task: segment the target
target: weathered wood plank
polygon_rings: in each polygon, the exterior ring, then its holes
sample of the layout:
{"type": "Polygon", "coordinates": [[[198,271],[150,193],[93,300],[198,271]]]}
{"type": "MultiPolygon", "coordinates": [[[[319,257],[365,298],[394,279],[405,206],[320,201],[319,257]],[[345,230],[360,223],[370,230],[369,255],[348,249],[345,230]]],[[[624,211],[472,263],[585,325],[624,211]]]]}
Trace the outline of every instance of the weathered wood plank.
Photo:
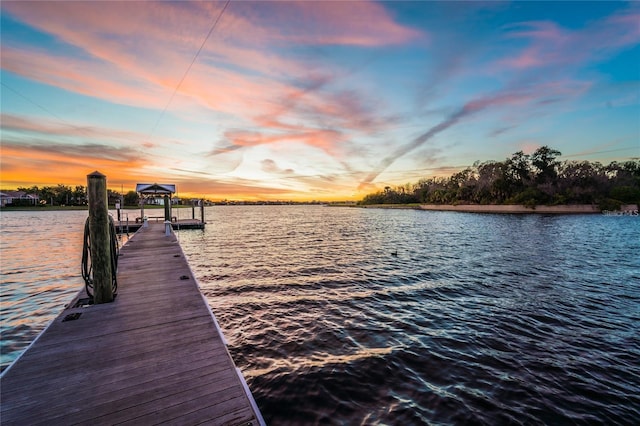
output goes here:
{"type": "MultiPolygon", "coordinates": [[[[233,377],[228,377],[224,380],[196,385],[191,381],[178,382],[175,387],[168,388],[166,387],[158,388],[144,396],[139,394],[136,402],[141,402],[134,405],[130,404],[118,411],[109,413],[103,419],[115,424],[131,421],[136,424],[148,424],[153,422],[141,422],[139,418],[149,416],[156,419],[155,423],[162,422],[164,418],[171,419],[191,412],[190,405],[192,401],[198,401],[199,407],[205,408],[212,421],[228,412],[239,410],[246,406],[243,402],[244,394],[235,386],[233,377]],[[181,407],[176,410],[179,416],[175,416],[176,406],[181,407]],[[232,405],[227,403],[233,398],[232,405]]],[[[210,377],[205,375],[205,379],[210,377]]]]}
{"type": "MultiPolygon", "coordinates": [[[[119,339],[118,350],[109,352],[102,358],[107,362],[127,357],[131,353],[153,353],[165,348],[172,350],[179,348],[192,341],[196,341],[209,331],[216,332],[211,328],[203,330],[201,326],[210,324],[210,318],[204,317],[198,317],[191,320],[186,320],[176,323],[174,327],[169,329],[163,324],[143,329],[130,330],[125,339],[119,339]],[[141,339],[145,339],[149,342],[141,345],[141,339]],[[169,342],[160,339],[168,338],[169,342]],[[181,330],[179,326],[185,326],[181,330]]],[[[81,360],[87,350],[93,350],[103,352],[112,346],[112,342],[108,339],[78,340],[73,342],[75,350],[71,353],[66,345],[35,346],[21,358],[20,364],[28,360],[30,365],[23,367],[23,373],[29,367],[40,370],[38,363],[47,363],[49,368],[59,368],[64,365],[76,365],[81,368],[81,360]]],[[[11,376],[5,380],[12,380],[11,376]]],[[[220,338],[216,334],[215,339],[220,338]]]]}
{"type": "Polygon", "coordinates": [[[168,376],[156,376],[151,380],[133,383],[125,381],[117,382],[118,387],[112,388],[111,383],[104,383],[100,386],[90,385],[82,389],[82,393],[78,394],[71,393],[66,396],[75,398],[75,404],[72,410],[65,409],[66,401],[61,398],[56,399],[57,404],[36,404],[31,407],[28,413],[22,420],[29,424],[40,419],[44,415],[51,421],[58,423],[60,419],[72,417],[75,422],[92,421],[99,417],[109,418],[109,423],[117,423],[119,418],[125,418],[133,415],[137,416],[139,411],[137,407],[144,405],[159,410],[171,404],[176,404],[201,395],[202,388],[214,386],[224,392],[237,391],[234,386],[233,377],[225,372],[214,371],[210,374],[203,374],[207,369],[207,365],[203,368],[188,370],[168,376]]]}
{"type": "Polygon", "coordinates": [[[27,424],[38,419],[44,414],[49,420],[72,413],[77,420],[90,420],[99,414],[108,415],[109,409],[115,405],[120,409],[146,402],[156,402],[163,405],[160,396],[175,393],[177,388],[184,391],[185,395],[199,384],[208,385],[221,383],[233,377],[226,372],[228,366],[220,361],[213,361],[209,358],[192,363],[187,366],[183,365],[178,369],[168,369],[160,374],[155,371],[148,372],[146,375],[124,372],[118,375],[110,375],[104,378],[100,377],[91,379],[79,377],[79,381],[68,380],[66,385],[57,392],[43,392],[38,390],[39,400],[34,402],[27,399],[23,400],[21,404],[15,404],[15,409],[5,411],[7,415],[12,415],[14,410],[23,410],[28,407],[28,413],[22,415],[21,420],[27,424]],[[65,409],[68,404],[68,398],[74,398],[74,410],[65,409]],[[91,411],[77,411],[78,407],[91,407],[91,411]]]}
{"type": "MultiPolygon", "coordinates": [[[[211,368],[212,360],[224,355],[221,351],[214,352],[204,351],[190,354],[188,369],[181,366],[175,367],[176,362],[173,358],[155,359],[151,364],[145,356],[137,359],[129,358],[124,359],[120,362],[115,363],[107,369],[102,369],[97,372],[93,371],[88,373],[82,369],[67,372],[65,376],[43,382],[42,378],[36,378],[32,381],[22,385],[24,389],[14,388],[14,391],[21,390],[9,399],[13,409],[23,409],[22,405],[30,401],[29,389],[38,385],[40,395],[46,399],[48,405],[53,404],[58,397],[66,392],[77,393],[76,384],[84,381],[83,391],[87,391],[92,386],[103,386],[103,383],[109,383],[111,387],[124,388],[127,382],[137,384],[156,379],[160,375],[156,372],[161,370],[164,377],[168,377],[174,374],[187,373],[193,370],[199,370],[206,367],[211,368]]],[[[225,364],[220,364],[221,368],[226,368],[225,364]]]]}
{"type": "Polygon", "coordinates": [[[163,224],[152,225],[138,232],[122,250],[118,272],[119,289],[117,298],[111,303],[66,309],[37,340],[1,377],[1,417],[3,425],[22,424],[152,424],[157,423],[180,424],[259,424],[261,417],[253,409],[209,309],[201,295],[175,236],[165,236],[163,224]],[[78,319],[62,322],[65,316],[74,313],[82,313],[78,319]]]}
{"type": "MultiPolygon", "coordinates": [[[[107,377],[111,374],[120,374],[132,371],[136,372],[140,369],[150,365],[148,361],[153,361],[153,365],[159,366],[165,364],[164,373],[171,371],[176,363],[175,355],[183,356],[179,362],[194,360],[201,356],[216,357],[225,357],[223,348],[200,345],[188,341],[179,346],[169,346],[155,350],[140,351],[132,350],[123,356],[106,359],[101,359],[97,367],[88,371],[84,365],[88,360],[81,358],[70,360],[69,365],[59,364],[52,366],[47,366],[48,369],[54,369],[59,373],[54,377],[41,370],[27,370],[24,374],[22,380],[8,380],[2,385],[10,386],[16,391],[22,390],[27,391],[33,386],[39,386],[39,392],[44,392],[47,386],[55,387],[73,383],[73,378],[88,380],[98,380],[101,373],[107,377]]],[[[17,391],[2,402],[12,401],[20,395],[17,391]]]]}
{"type": "Polygon", "coordinates": [[[135,419],[123,422],[123,424],[137,425],[144,424],[156,424],[174,421],[177,424],[197,424],[207,420],[217,421],[220,424],[230,423],[233,424],[245,424],[251,420],[251,412],[245,408],[239,409],[227,408],[227,404],[230,407],[237,407],[239,400],[244,396],[235,392],[231,393],[220,390],[209,394],[205,394],[193,400],[184,400],[178,404],[158,409],[152,406],[146,407],[135,407],[146,414],[135,419]],[[211,419],[211,409],[216,407],[220,407],[219,414],[211,419]]]}

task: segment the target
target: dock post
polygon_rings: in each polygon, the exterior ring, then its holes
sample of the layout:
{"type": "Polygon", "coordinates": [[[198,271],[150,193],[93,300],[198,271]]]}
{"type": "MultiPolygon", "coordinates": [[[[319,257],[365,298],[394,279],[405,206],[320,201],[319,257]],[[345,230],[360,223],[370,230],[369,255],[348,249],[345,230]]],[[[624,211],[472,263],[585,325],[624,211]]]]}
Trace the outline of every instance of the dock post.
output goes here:
{"type": "Polygon", "coordinates": [[[116,202],[117,218],[119,225],[120,230],[120,234],[124,233],[123,232],[123,227],[121,215],[121,206],[125,205],[124,204],[122,194],[118,202],[116,202]]]}
{"type": "Polygon", "coordinates": [[[195,205],[193,201],[192,204],[192,219],[195,220],[195,205]]]}
{"type": "Polygon", "coordinates": [[[144,203],[144,198],[141,196],[139,200],[141,208],[141,212],[140,219],[143,224],[143,228],[144,226],[146,228],[148,225],[145,218],[144,203]]]}
{"type": "Polygon", "coordinates": [[[204,202],[204,199],[201,199],[200,202],[201,220],[202,224],[206,223],[205,222],[204,202]]]}
{"type": "Polygon", "coordinates": [[[166,195],[164,197],[164,211],[165,221],[171,221],[170,204],[169,197],[170,196],[166,195]]]}
{"type": "Polygon", "coordinates": [[[165,236],[170,236],[171,234],[171,221],[164,220],[166,221],[164,222],[165,228],[165,236]]]}
{"type": "Polygon", "coordinates": [[[109,223],[106,176],[97,171],[87,175],[87,191],[89,210],[89,228],[91,247],[91,259],[93,272],[94,300],[94,304],[108,303],[113,301],[112,276],[112,263],[110,246],[109,223]]]}

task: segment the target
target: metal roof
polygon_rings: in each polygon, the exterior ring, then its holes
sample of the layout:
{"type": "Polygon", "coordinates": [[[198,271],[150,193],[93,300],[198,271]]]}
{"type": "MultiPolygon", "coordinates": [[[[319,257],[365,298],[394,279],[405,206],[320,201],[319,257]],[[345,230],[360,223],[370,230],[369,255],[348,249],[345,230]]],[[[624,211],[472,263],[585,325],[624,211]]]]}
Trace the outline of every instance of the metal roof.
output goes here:
{"type": "Polygon", "coordinates": [[[143,194],[172,194],[176,192],[176,184],[159,184],[155,183],[151,184],[138,183],[136,186],[136,192],[143,194]]]}

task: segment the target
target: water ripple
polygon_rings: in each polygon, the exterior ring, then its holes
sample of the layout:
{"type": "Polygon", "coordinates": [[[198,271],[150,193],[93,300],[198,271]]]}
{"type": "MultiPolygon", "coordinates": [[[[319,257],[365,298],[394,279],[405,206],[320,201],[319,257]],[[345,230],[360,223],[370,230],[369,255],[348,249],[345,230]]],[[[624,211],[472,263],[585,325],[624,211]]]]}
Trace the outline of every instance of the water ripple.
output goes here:
{"type": "Polygon", "coordinates": [[[552,424],[633,423],[640,417],[639,338],[637,321],[640,316],[640,260],[627,254],[640,249],[640,221],[632,217],[613,218],[602,216],[482,215],[402,210],[343,209],[289,206],[285,207],[221,207],[208,210],[208,227],[203,233],[180,232],[181,242],[228,340],[230,352],[245,375],[268,424],[552,424]]]}
{"type": "MultiPolygon", "coordinates": [[[[349,424],[635,424],[640,416],[640,257],[640,221],[634,217],[515,215],[478,215],[462,213],[285,206],[207,208],[207,228],[203,231],[178,231],[178,236],[203,290],[229,342],[229,351],[245,376],[267,422],[274,425],[349,424]]],[[[2,213],[2,365],[22,350],[82,285],[79,275],[80,238],[85,212],[2,213]]]]}

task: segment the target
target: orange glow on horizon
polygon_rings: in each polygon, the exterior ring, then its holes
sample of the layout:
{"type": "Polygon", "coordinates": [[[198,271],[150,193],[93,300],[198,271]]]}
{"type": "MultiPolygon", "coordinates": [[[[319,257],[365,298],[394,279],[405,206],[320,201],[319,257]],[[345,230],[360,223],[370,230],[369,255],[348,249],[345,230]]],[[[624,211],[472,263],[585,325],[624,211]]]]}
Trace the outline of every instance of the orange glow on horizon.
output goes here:
{"type": "Polygon", "coordinates": [[[479,32],[474,20],[488,5],[479,3],[469,10],[438,2],[234,2],[227,8],[224,2],[46,2],[2,1],[0,187],[7,189],[36,186],[86,186],[86,174],[98,170],[106,175],[111,190],[127,193],[139,182],[176,183],[179,197],[245,201],[326,201],[357,200],[385,188],[411,185],[428,178],[450,176],[476,161],[501,161],[520,149],[528,153],[545,144],[573,159],[621,161],[637,156],[638,112],[637,82],[627,78],[640,37],[637,8],[611,4],[577,18],[564,5],[550,5],[548,13],[528,4],[504,5],[494,25],[479,32]],[[486,49],[469,48],[486,43],[486,49]]]}

